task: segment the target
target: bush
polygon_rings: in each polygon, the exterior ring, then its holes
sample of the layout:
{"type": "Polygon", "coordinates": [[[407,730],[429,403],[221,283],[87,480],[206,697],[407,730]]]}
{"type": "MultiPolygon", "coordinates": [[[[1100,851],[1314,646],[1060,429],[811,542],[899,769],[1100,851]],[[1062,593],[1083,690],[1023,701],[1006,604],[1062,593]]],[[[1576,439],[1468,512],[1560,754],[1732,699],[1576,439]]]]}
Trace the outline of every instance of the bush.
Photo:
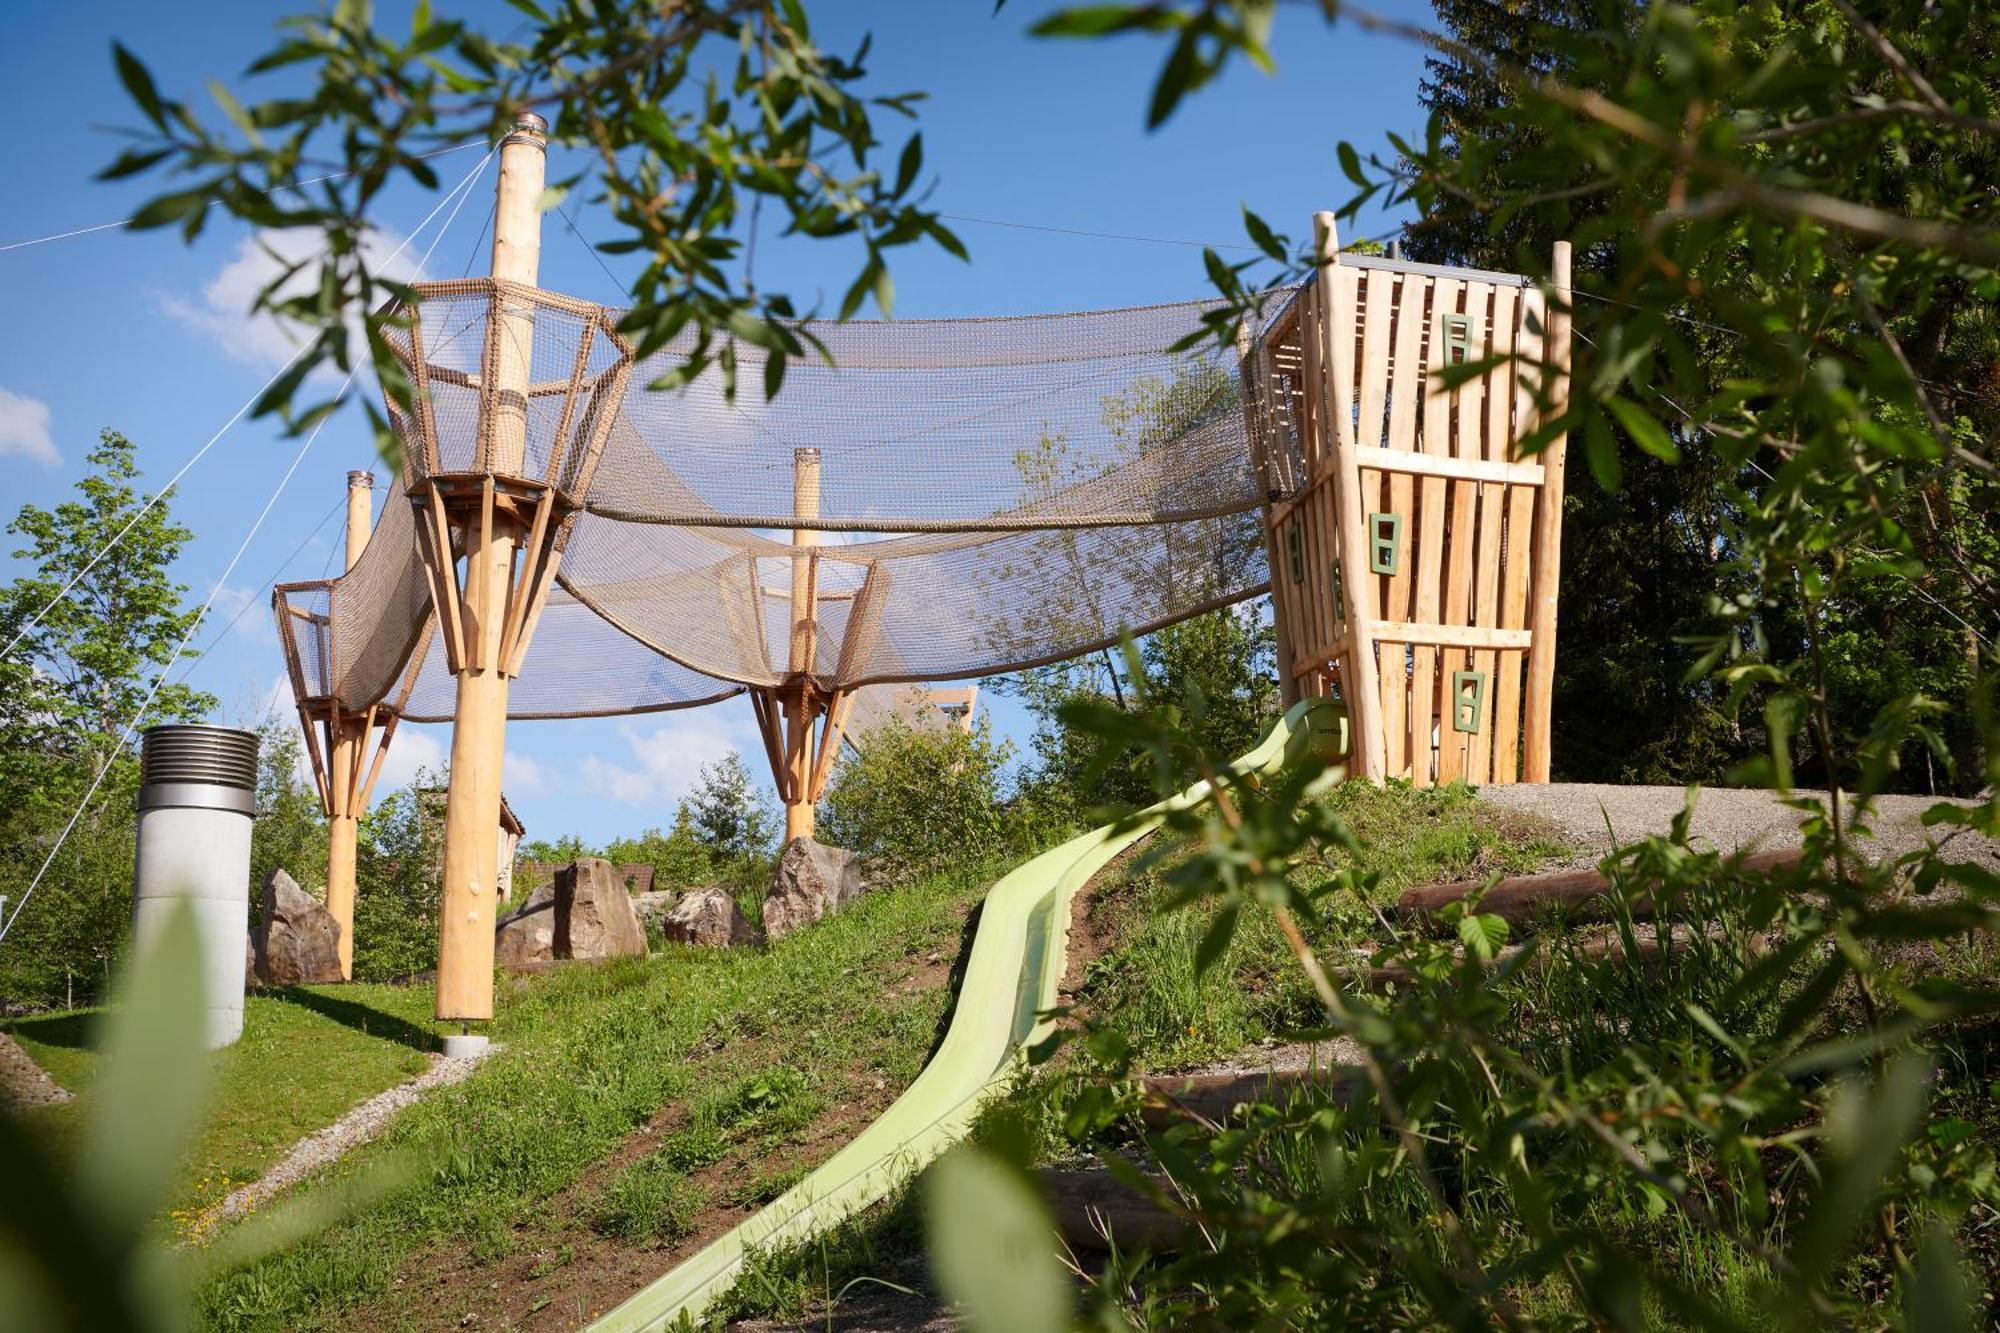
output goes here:
{"type": "Polygon", "coordinates": [[[940,868],[949,860],[978,858],[993,854],[1009,843],[1010,821],[1005,802],[1004,770],[1012,754],[1012,745],[994,739],[989,724],[982,718],[969,733],[954,726],[917,729],[896,718],[872,728],[860,741],[861,753],[844,757],[825,797],[823,827],[827,840],[885,863],[894,875],[940,868]]]}

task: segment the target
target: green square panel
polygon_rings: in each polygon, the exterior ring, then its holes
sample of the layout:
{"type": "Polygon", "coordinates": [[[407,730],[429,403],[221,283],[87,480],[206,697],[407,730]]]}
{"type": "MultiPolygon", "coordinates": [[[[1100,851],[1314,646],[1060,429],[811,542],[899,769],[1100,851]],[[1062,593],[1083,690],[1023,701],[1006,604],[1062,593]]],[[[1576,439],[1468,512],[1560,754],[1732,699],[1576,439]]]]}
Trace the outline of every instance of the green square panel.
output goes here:
{"type": "Polygon", "coordinates": [[[1367,516],[1367,539],[1371,573],[1394,575],[1399,571],[1402,527],[1402,516],[1393,513],[1373,512],[1367,516]]]}
{"type": "Polygon", "coordinates": [[[1480,731],[1484,712],[1484,696],[1487,680],[1486,672],[1468,670],[1454,672],[1452,679],[1452,727],[1457,732],[1475,734],[1480,731]]]}

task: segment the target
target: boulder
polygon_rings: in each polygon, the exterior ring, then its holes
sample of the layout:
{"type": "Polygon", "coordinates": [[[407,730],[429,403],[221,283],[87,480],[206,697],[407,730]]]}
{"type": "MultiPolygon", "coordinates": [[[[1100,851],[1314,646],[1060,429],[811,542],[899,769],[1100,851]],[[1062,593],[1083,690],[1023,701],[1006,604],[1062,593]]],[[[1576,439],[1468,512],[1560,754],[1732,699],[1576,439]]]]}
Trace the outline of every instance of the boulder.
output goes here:
{"type": "Polygon", "coordinates": [[[854,853],[801,836],[788,842],[782,852],[763,906],[764,928],[774,940],[835,912],[861,895],[864,890],[859,862],[854,853]]]}
{"type": "Polygon", "coordinates": [[[633,894],[631,898],[632,906],[644,929],[650,932],[661,930],[680,896],[675,890],[660,890],[633,894]]]}
{"type": "Polygon", "coordinates": [[[644,956],[647,952],[646,938],[623,881],[609,861],[598,858],[581,858],[558,870],[554,882],[554,953],[557,958],[593,960],[622,956],[644,956]]]}
{"type": "Polygon", "coordinates": [[[499,965],[510,970],[527,970],[538,964],[553,961],[555,937],[555,891],[552,883],[536,888],[521,905],[496,923],[495,956],[499,965]]]}
{"type": "Polygon", "coordinates": [[[262,920],[253,937],[256,977],[263,985],[333,984],[343,980],[338,953],[340,926],[319,901],[303,891],[286,871],[281,868],[272,871],[264,883],[262,920]]]}
{"type": "Polygon", "coordinates": [[[688,890],[682,896],[662,922],[662,931],[666,939],[673,942],[713,947],[727,947],[757,943],[758,934],[727,890],[713,886],[688,890]]]}

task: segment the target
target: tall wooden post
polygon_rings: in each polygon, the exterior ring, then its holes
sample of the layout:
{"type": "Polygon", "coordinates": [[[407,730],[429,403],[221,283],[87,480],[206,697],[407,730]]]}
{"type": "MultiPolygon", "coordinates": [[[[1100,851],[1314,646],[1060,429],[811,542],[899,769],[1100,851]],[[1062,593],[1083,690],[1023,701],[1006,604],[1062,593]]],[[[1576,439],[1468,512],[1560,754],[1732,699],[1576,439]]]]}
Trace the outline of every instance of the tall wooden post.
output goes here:
{"type": "Polygon", "coordinates": [[[1341,580],[1347,649],[1341,668],[1342,691],[1349,711],[1355,774],[1377,784],[1385,778],[1386,763],[1379,672],[1371,624],[1378,615],[1375,580],[1362,572],[1369,570],[1352,402],[1355,385],[1353,325],[1340,317],[1336,272],[1339,250],[1335,214],[1322,211],[1314,216],[1320,339],[1322,420],[1331,437],[1337,458],[1335,477],[1338,552],[1344,576],[1341,580]]]}
{"type": "MultiPolygon", "coordinates": [[[[342,980],[352,980],[356,871],[360,802],[365,799],[358,778],[371,728],[369,716],[346,713],[335,704],[330,715],[330,757],[332,781],[328,785],[328,852],[325,906],[339,928],[337,950],[342,980]]],[[[352,570],[365,550],[372,527],[372,473],[363,469],[348,472],[345,554],[345,569],[352,570]]]]}
{"type": "MultiPolygon", "coordinates": [[[[789,660],[784,709],[788,790],[785,808],[785,840],[815,835],[815,808],[811,792],[812,743],[818,710],[812,675],[817,649],[817,563],[810,549],[818,544],[820,534],[812,528],[797,528],[791,533],[795,551],[791,563],[789,660]]],[[[818,519],[821,499],[821,457],[818,449],[795,449],[794,515],[803,519],[818,519]]]]}
{"type": "MultiPolygon", "coordinates": [[[[1539,489],[1534,516],[1532,591],[1530,601],[1532,641],[1528,674],[1523,764],[1525,781],[1536,783],[1550,782],[1553,679],[1557,639],[1557,616],[1567,435],[1563,433],[1548,443],[1540,459],[1545,479],[1539,489]]],[[[1547,410],[1551,419],[1568,410],[1572,348],[1572,253],[1570,241],[1557,241],[1554,247],[1551,272],[1553,292],[1548,316],[1546,384],[1547,410]]]]}
{"type": "MultiPolygon", "coordinates": [[[[462,512],[458,526],[463,552],[463,591],[458,608],[463,626],[444,833],[436,1012],[441,1020],[482,1021],[491,1019],[501,791],[509,681],[502,648],[518,551],[528,528],[518,504],[497,501],[493,476],[520,476],[526,452],[528,387],[535,319],[533,305],[504,293],[495,296],[483,357],[494,391],[482,394],[483,417],[478,426],[485,483],[476,508],[462,512]]],[[[540,200],[545,178],[545,122],[524,114],[502,144],[491,263],[493,278],[533,287],[539,278],[540,200]]],[[[468,1052],[484,1042],[480,1037],[454,1043],[468,1052]]]]}

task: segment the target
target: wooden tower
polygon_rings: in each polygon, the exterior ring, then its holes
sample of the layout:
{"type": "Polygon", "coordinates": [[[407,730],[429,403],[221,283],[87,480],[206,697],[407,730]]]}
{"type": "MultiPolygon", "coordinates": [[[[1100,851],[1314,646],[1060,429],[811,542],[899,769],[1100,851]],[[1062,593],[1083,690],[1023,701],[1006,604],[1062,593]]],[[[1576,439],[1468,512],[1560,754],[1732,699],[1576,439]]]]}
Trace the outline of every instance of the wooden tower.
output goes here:
{"type": "Polygon", "coordinates": [[[1337,694],[1350,709],[1354,772],[1377,781],[1500,783],[1547,782],[1565,447],[1560,435],[1535,456],[1523,456],[1520,440],[1565,408],[1570,356],[1569,245],[1555,247],[1553,309],[1541,290],[1518,277],[1340,253],[1332,214],[1315,218],[1318,275],[1259,337],[1245,374],[1252,438],[1273,499],[1265,514],[1284,701],[1337,694]]]}

